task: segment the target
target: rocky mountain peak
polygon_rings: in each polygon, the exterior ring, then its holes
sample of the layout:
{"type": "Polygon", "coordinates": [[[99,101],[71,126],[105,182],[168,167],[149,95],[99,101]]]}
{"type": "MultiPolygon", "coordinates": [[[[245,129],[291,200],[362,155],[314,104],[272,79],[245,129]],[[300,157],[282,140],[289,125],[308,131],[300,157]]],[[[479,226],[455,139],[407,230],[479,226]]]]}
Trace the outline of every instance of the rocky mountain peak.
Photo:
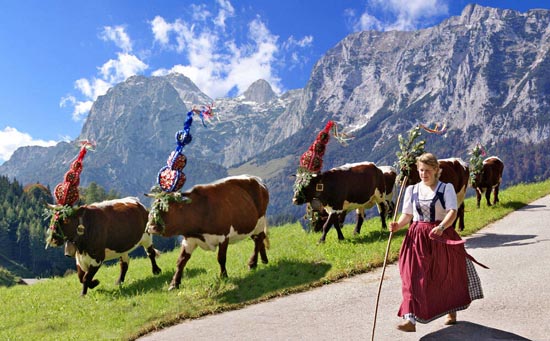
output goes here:
{"type": "Polygon", "coordinates": [[[273,91],[271,86],[268,82],[263,79],[259,79],[250,85],[248,89],[243,93],[244,98],[249,101],[253,101],[259,103],[266,103],[276,98],[277,96],[275,92],[273,91]]]}

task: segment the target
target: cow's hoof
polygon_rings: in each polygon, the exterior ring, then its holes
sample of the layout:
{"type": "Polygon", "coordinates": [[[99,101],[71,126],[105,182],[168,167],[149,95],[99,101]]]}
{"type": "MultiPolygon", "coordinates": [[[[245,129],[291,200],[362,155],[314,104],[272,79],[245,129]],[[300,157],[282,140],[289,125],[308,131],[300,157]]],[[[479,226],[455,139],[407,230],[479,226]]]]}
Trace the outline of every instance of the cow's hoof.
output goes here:
{"type": "Polygon", "coordinates": [[[100,281],[96,279],[92,280],[88,286],[89,289],[93,289],[94,288],[101,283],[100,282],[100,281]]]}
{"type": "MultiPolygon", "coordinates": [[[[257,268],[257,263],[253,264],[249,264],[249,266],[248,264],[249,270],[253,270],[257,268]]],[[[227,276],[228,275],[224,276],[227,277],[227,276]]]]}
{"type": "Polygon", "coordinates": [[[163,271],[159,268],[154,268],[156,269],[152,269],[154,270],[152,271],[154,275],[157,275],[161,273],[163,271]]]}
{"type": "Polygon", "coordinates": [[[171,284],[168,289],[168,291],[171,291],[179,288],[179,285],[171,284]]]}

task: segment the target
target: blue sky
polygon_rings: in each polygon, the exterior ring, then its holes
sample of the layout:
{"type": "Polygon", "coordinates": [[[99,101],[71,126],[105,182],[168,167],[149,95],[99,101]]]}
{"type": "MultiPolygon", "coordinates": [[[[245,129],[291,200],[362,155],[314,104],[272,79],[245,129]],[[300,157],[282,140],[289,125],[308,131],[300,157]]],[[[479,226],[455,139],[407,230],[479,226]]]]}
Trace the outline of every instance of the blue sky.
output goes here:
{"type": "MultiPolygon", "coordinates": [[[[148,76],[177,71],[191,78],[200,89],[212,98],[234,96],[244,91],[253,81],[262,78],[270,82],[275,91],[281,92],[305,86],[315,62],[330,48],[351,33],[363,30],[413,30],[433,26],[451,16],[459,15],[464,7],[473,1],[451,0],[211,0],[172,1],[122,0],[67,1],[63,0],[1,0],[0,22],[0,164],[9,158],[17,147],[29,145],[52,145],[60,141],[72,141],[78,136],[93,101],[114,85],[135,74],[148,76]]],[[[507,1],[476,1],[480,5],[524,11],[534,8],[550,8],[550,1],[511,0],[507,1]]]]}

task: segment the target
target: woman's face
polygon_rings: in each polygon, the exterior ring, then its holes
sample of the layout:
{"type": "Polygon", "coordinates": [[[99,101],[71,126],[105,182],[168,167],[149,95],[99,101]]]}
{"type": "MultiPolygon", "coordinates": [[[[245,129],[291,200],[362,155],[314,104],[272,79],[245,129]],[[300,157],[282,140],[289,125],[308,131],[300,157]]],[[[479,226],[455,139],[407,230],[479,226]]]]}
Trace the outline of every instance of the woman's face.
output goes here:
{"type": "Polygon", "coordinates": [[[437,182],[436,173],[437,172],[435,168],[421,162],[419,162],[418,167],[419,176],[423,183],[427,185],[432,185],[436,183],[437,182]]]}

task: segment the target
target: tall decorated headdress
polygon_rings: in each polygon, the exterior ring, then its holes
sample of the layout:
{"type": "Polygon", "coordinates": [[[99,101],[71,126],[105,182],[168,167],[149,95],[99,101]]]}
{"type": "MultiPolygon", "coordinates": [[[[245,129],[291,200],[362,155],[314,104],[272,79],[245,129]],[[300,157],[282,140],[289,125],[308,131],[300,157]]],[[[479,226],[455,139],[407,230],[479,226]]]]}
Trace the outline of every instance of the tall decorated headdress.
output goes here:
{"type": "Polygon", "coordinates": [[[53,240],[56,235],[62,238],[63,234],[59,226],[59,219],[63,220],[73,214],[75,210],[73,206],[78,202],[79,196],[78,187],[80,183],[80,175],[83,169],[83,160],[88,150],[95,150],[95,143],[87,140],[80,141],[80,150],[76,158],[71,164],[68,171],[65,174],[62,182],[56,185],[54,189],[54,195],[57,205],[51,207],[46,209],[44,214],[50,221],[46,241],[46,249],[49,245],[56,246],[53,240]]]}
{"type": "MultiPolygon", "coordinates": [[[[323,129],[317,134],[316,138],[307,151],[301,155],[294,186],[294,192],[300,196],[304,187],[308,186],[312,178],[321,172],[323,163],[323,158],[326,148],[327,143],[329,142],[331,133],[341,144],[346,145],[349,138],[347,134],[339,132],[337,123],[329,120],[323,129]]],[[[319,211],[310,210],[308,206],[305,218],[311,226],[318,218],[319,211]]],[[[305,228],[306,230],[310,230],[310,228],[305,228]]]]}
{"type": "Polygon", "coordinates": [[[326,146],[329,141],[331,133],[341,144],[346,145],[348,140],[350,139],[347,134],[343,133],[338,130],[338,126],[334,121],[329,120],[323,129],[318,133],[316,138],[307,151],[303,153],[300,159],[295,186],[295,191],[300,189],[308,184],[313,176],[321,172],[323,161],[323,157],[325,152],[326,146]]]}
{"type": "Polygon", "coordinates": [[[487,155],[484,147],[478,142],[473,148],[470,153],[471,157],[469,162],[470,170],[470,179],[472,182],[475,181],[476,175],[481,174],[483,167],[483,161],[485,156],[487,155]]]}
{"type": "Polygon", "coordinates": [[[69,170],[65,173],[63,182],[59,183],[54,190],[54,194],[57,204],[72,206],[79,200],[79,195],[78,188],[80,181],[80,177],[83,167],[83,160],[88,150],[92,150],[95,149],[95,143],[85,140],[80,142],[81,147],[77,158],[71,164],[69,170]]]}
{"type": "Polygon", "coordinates": [[[204,120],[213,117],[212,106],[203,106],[201,110],[194,108],[187,113],[187,116],[182,130],[180,130],[175,134],[176,146],[167,159],[167,165],[160,169],[157,178],[157,182],[163,192],[176,192],[180,190],[185,183],[186,179],[183,169],[187,163],[187,157],[183,153],[184,147],[192,141],[192,136],[190,131],[193,120],[193,115],[195,114],[199,116],[204,126],[206,126],[204,120]]]}

